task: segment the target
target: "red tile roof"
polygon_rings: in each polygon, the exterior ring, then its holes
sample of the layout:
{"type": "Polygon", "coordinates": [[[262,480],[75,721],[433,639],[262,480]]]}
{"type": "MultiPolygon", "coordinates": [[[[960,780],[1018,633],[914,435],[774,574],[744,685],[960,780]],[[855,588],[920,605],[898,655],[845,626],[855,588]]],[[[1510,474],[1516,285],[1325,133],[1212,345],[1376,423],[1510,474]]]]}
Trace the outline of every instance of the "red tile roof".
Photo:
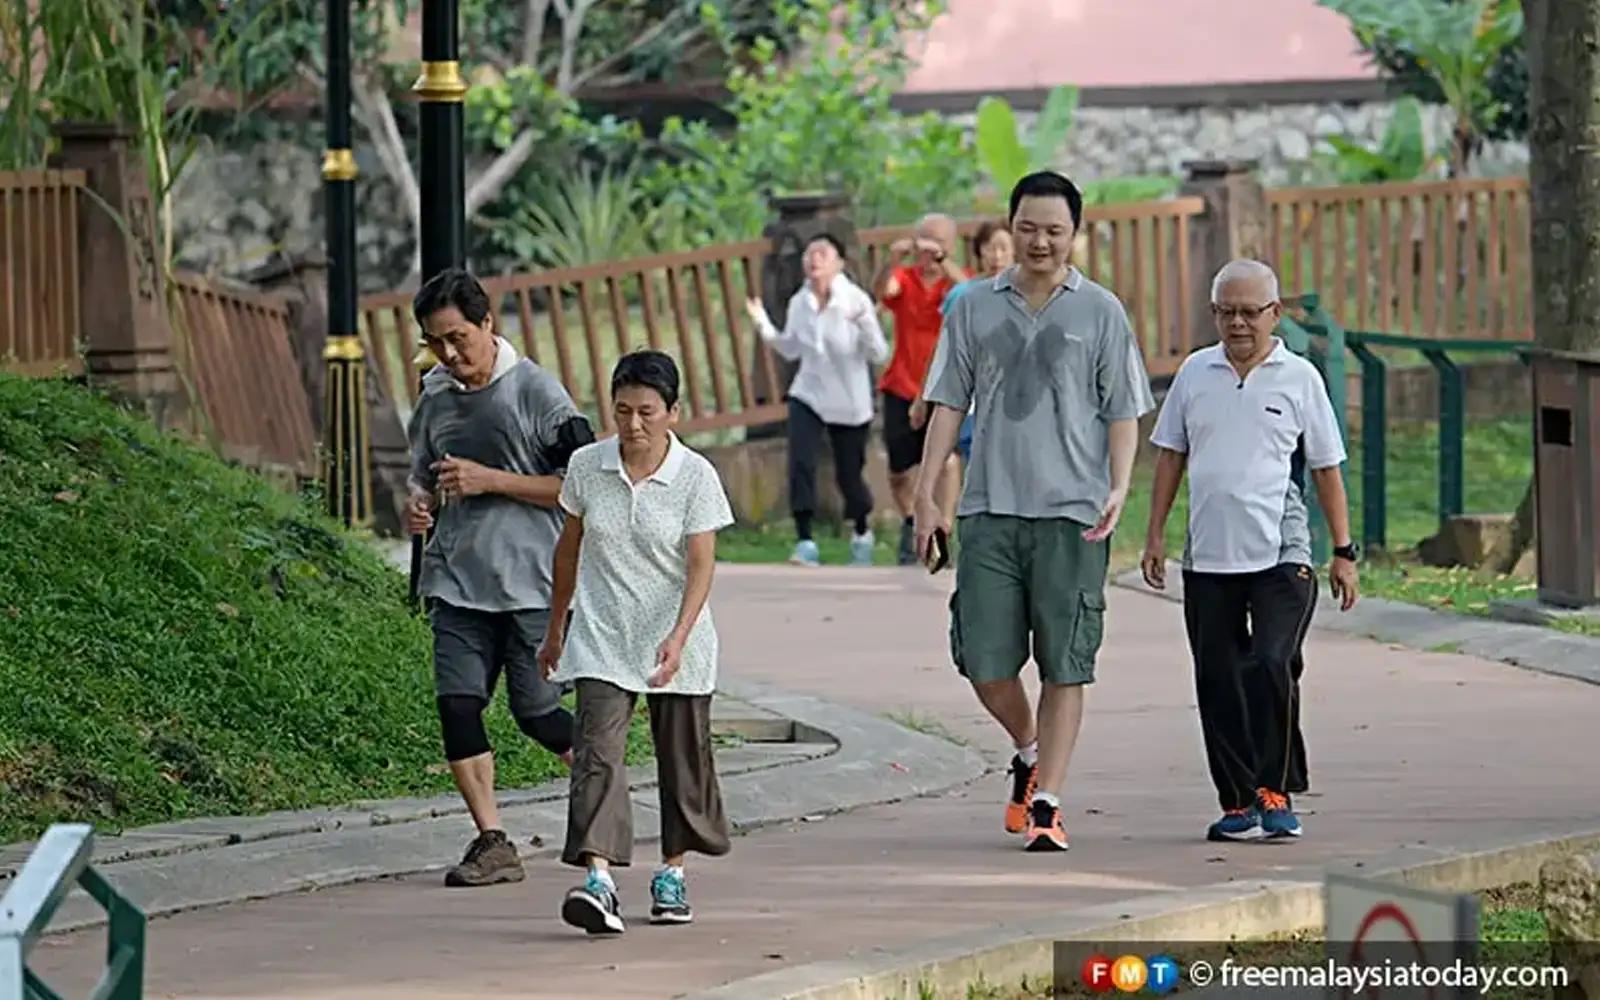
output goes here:
{"type": "Polygon", "coordinates": [[[909,50],[920,63],[903,88],[908,93],[1044,89],[1062,83],[1086,87],[1129,87],[1197,84],[1369,80],[1379,75],[1360,51],[1343,17],[1309,0],[950,0],[948,12],[938,18],[925,36],[912,39],[909,50]]]}

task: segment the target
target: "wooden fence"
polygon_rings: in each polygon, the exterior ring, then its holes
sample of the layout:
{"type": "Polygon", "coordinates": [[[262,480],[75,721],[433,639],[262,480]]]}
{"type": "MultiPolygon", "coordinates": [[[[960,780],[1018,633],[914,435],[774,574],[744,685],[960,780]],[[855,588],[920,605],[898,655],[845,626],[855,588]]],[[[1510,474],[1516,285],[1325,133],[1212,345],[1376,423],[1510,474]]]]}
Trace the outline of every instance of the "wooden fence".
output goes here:
{"type": "Polygon", "coordinates": [[[82,170],[43,170],[0,173],[0,370],[29,375],[50,375],[63,370],[77,375],[83,367],[80,349],[78,212],[80,193],[87,180],[82,170]]]}
{"type": "MultiPolygon", "coordinates": [[[[1347,326],[1421,335],[1524,339],[1531,333],[1528,195],[1524,179],[1274,190],[1267,193],[1268,253],[1282,275],[1285,295],[1316,289],[1326,309],[1347,326]]],[[[486,281],[501,327],[527,354],[556,371],[575,398],[607,431],[612,427],[606,375],[619,354],[645,343],[677,355],[685,373],[685,431],[703,431],[781,420],[784,410],[763,387],[777,383],[775,358],[753,338],[741,301],[760,290],[765,241],[750,241],[661,256],[502,277],[486,281]]],[[[1074,251],[1076,265],[1123,300],[1153,376],[1171,375],[1203,338],[1207,275],[1190,250],[1203,200],[1182,196],[1160,202],[1089,207],[1074,251]]],[[[363,298],[364,332],[381,377],[399,401],[415,399],[418,342],[407,291],[363,298]]],[[[910,226],[861,229],[858,279],[869,282],[892,242],[913,232],[910,226]]],[[[961,222],[964,264],[976,264],[971,240],[981,222],[961,222]]]]}
{"type": "Polygon", "coordinates": [[[308,400],[292,350],[288,310],[278,298],[231,287],[194,274],[179,274],[175,279],[173,316],[180,367],[186,374],[225,456],[253,466],[265,463],[292,468],[303,477],[317,476],[317,450],[308,400]]]}
{"type": "MultiPolygon", "coordinates": [[[[679,361],[683,377],[681,431],[688,433],[770,422],[784,418],[783,404],[761,398],[754,383],[759,375],[773,385],[778,365],[769,349],[756,347],[744,306],[746,298],[760,295],[762,260],[770,246],[765,240],[711,246],[694,251],[485,279],[500,330],[526,355],[558,374],[577,404],[609,432],[614,427],[609,395],[609,372],[621,354],[647,346],[668,351],[679,361]]],[[[411,360],[419,351],[418,327],[410,315],[411,292],[393,292],[362,297],[363,335],[381,379],[397,400],[415,401],[418,373],[411,360]]]]}
{"type": "MultiPolygon", "coordinates": [[[[1162,201],[1086,208],[1073,262],[1090,278],[1106,286],[1121,299],[1144,349],[1147,366],[1152,375],[1172,374],[1193,347],[1193,287],[1189,252],[1191,220],[1205,209],[1200,198],[1186,197],[1162,201]]],[[[911,225],[865,229],[858,233],[864,263],[863,280],[871,280],[893,242],[914,233],[911,225]]],[[[982,220],[966,220],[959,224],[964,265],[975,268],[977,262],[971,242],[982,220]]]]}
{"type": "Polygon", "coordinates": [[[1316,290],[1326,310],[1348,328],[1422,336],[1527,339],[1532,333],[1529,204],[1526,179],[1497,179],[1268,190],[1270,255],[1282,278],[1286,295],[1316,290]]]}

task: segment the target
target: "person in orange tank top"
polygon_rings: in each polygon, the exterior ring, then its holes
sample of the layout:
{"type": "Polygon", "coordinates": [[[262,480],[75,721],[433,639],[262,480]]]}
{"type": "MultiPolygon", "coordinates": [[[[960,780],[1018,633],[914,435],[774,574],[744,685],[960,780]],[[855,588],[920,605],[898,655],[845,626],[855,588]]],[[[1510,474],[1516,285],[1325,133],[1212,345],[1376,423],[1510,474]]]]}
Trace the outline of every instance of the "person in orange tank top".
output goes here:
{"type": "MultiPolygon", "coordinates": [[[[957,285],[971,276],[951,257],[958,240],[957,224],[949,217],[935,212],[920,219],[913,236],[894,242],[872,285],[877,301],[893,316],[893,354],[878,383],[883,397],[883,426],[889,465],[891,490],[902,521],[898,560],[902,566],[917,562],[913,541],[914,486],[919,472],[927,417],[927,404],[921,400],[924,381],[940,335],[943,298],[957,285]]],[[[960,477],[956,459],[952,456],[941,477],[939,495],[945,509],[953,517],[960,477]]]]}

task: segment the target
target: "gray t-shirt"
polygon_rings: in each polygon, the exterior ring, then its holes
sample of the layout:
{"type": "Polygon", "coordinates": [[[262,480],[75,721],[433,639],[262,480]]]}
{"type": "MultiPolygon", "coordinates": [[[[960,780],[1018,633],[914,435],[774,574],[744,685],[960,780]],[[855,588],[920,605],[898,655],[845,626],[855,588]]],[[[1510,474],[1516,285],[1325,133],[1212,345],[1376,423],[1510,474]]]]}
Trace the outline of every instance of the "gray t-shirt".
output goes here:
{"type": "Polygon", "coordinates": [[[1041,311],[1034,315],[1023,293],[1013,285],[1014,267],[987,281],[975,282],[951,308],[937,346],[928,381],[927,400],[965,412],[972,405],[974,434],[959,514],[985,513],[1032,518],[1067,518],[1090,526],[1098,520],[1110,487],[1108,423],[1138,418],[1155,407],[1136,338],[1122,305],[1111,292],[1072,269],[1041,311]]]}
{"type": "MultiPolygon", "coordinates": [[[[580,414],[559,379],[524,357],[482,389],[466,390],[442,367],[429,373],[407,430],[412,449],[412,480],[430,490],[437,489],[437,474],[430,466],[447,455],[467,459],[488,467],[528,476],[556,475],[562,472],[549,453],[558,447],[557,432],[563,423],[580,414]]],[[[544,508],[500,495],[488,494],[450,501],[436,511],[435,530],[423,558],[421,593],[455,606],[493,612],[550,607],[553,555],[565,519],[558,508],[544,508]]]]}

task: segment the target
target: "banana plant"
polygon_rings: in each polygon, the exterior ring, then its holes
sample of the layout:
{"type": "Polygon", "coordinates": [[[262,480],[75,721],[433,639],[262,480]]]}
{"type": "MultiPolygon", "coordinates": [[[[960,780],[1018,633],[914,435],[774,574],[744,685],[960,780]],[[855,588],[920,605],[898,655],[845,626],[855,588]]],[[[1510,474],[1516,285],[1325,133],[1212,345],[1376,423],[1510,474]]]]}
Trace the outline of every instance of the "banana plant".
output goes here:
{"type": "Polygon", "coordinates": [[[1078,88],[1059,84],[1050,93],[1025,143],[1010,105],[1002,98],[991,96],[983,98],[977,109],[976,144],[981,164],[996,191],[1009,191],[1020,178],[1029,172],[1050,167],[1059,155],[1073,124],[1079,100],[1078,88]]]}
{"type": "Polygon", "coordinates": [[[1436,83],[1456,118],[1450,162],[1450,176],[1463,176],[1470,155],[1503,108],[1490,86],[1490,72],[1504,50],[1521,39],[1523,18],[1519,0],[1317,0],[1320,5],[1346,16],[1357,39],[1368,49],[1378,39],[1413,53],[1419,65],[1436,83]]]}
{"type": "Polygon", "coordinates": [[[1429,150],[1423,125],[1420,102],[1408,96],[1398,101],[1378,147],[1373,149],[1357,143],[1344,136],[1330,134],[1321,137],[1331,150],[1331,154],[1322,154],[1319,158],[1342,184],[1361,184],[1415,180],[1433,171],[1446,160],[1441,154],[1429,150]]]}

